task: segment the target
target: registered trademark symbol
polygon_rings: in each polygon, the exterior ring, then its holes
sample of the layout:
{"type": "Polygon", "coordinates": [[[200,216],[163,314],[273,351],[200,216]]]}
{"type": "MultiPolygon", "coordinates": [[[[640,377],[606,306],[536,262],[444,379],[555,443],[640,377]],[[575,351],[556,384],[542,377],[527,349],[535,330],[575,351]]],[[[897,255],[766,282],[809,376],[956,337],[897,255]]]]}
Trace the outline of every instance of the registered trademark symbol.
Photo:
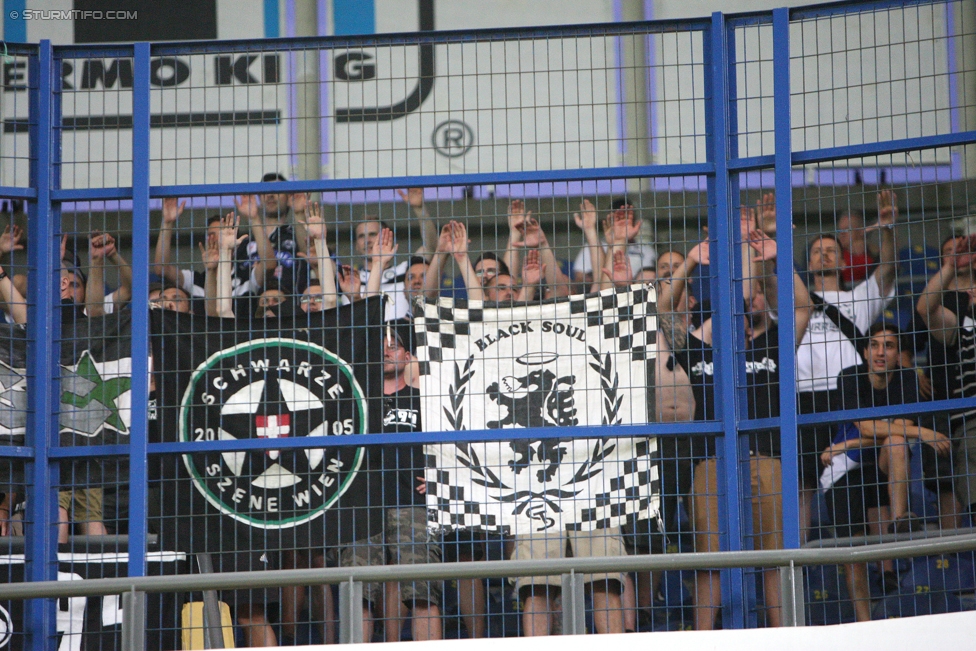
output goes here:
{"type": "Polygon", "coordinates": [[[474,133],[470,126],[460,120],[448,120],[438,125],[432,135],[432,143],[436,151],[445,157],[456,158],[465,155],[472,147],[474,143],[474,133]]]}

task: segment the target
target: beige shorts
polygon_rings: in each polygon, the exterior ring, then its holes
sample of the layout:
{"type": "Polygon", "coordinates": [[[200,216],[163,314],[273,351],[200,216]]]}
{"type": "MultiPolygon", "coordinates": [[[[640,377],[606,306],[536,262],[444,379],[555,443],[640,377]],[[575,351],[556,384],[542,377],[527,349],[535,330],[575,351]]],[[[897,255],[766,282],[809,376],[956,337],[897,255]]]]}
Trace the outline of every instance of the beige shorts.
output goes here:
{"type": "MultiPolygon", "coordinates": [[[[536,560],[549,558],[626,556],[626,552],[619,528],[586,531],[516,536],[512,559],[531,559],[536,560]]],[[[621,592],[624,578],[623,573],[600,573],[584,575],[584,582],[588,584],[599,582],[612,582],[608,586],[608,590],[621,592]]],[[[518,577],[514,582],[517,590],[534,586],[561,586],[561,579],[559,575],[533,577],[518,577]]]]}
{"type": "Polygon", "coordinates": [[[68,512],[69,521],[82,522],[99,522],[103,520],[103,490],[99,488],[85,488],[59,492],[59,506],[68,512]],[[71,509],[73,503],[75,508],[71,509]]]}
{"type": "MultiPolygon", "coordinates": [[[[751,490],[754,549],[781,549],[783,545],[782,516],[782,492],[781,463],[779,459],[754,454],[750,459],[751,490]]],[[[695,552],[720,551],[719,497],[717,476],[717,459],[711,458],[697,464],[694,470],[692,502],[692,520],[695,532],[695,552]]]]}

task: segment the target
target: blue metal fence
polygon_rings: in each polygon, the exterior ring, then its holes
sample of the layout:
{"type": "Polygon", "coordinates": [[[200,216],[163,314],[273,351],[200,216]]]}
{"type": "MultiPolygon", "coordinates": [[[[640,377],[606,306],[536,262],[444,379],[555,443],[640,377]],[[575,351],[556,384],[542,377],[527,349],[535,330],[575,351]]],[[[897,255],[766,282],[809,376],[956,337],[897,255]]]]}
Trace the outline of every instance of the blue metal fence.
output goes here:
{"type": "MultiPolygon", "coordinates": [[[[60,463],[84,457],[125,457],[130,467],[128,576],[146,575],[147,455],[207,450],[234,451],[268,447],[262,441],[214,441],[198,443],[149,443],[145,432],[148,391],[149,326],[146,310],[132,309],[132,443],[108,448],[63,448],[58,445],[57,337],[61,317],[57,309],[58,255],[63,205],[67,202],[132,202],[133,305],[149,304],[150,206],[154,200],[170,197],[251,194],[268,190],[265,183],[237,182],[161,185],[154,183],[151,167],[163,154],[154,150],[152,61],[165,57],[483,42],[693,32],[702,36],[705,161],[576,169],[557,169],[364,178],[292,180],[276,184],[276,192],[334,192],[419,187],[446,187],[703,176],[707,190],[708,236],[712,242],[711,289],[717,342],[716,421],[620,426],[620,436],[719,434],[722,548],[733,551],[750,548],[748,452],[742,434],[775,424],[781,432],[782,459],[798,458],[797,426],[855,419],[851,411],[797,416],[795,358],[785,353],[780,359],[780,417],[772,422],[747,419],[742,329],[735,326],[742,312],[734,297],[740,295],[744,276],[734,227],[742,176],[751,172],[772,171],[775,181],[779,287],[792,287],[794,265],[793,221],[795,172],[806,165],[976,144],[976,130],[964,130],[811,148],[797,148],[795,135],[799,88],[794,57],[804,22],[919,6],[955,11],[951,4],[921,0],[914,2],[857,2],[729,16],[717,12],[709,19],[541,28],[237,42],[95,46],[9,46],[11,55],[28,59],[30,186],[0,187],[0,196],[27,201],[29,220],[29,395],[28,438],[24,448],[0,447],[0,456],[27,461],[27,580],[38,581],[57,579],[57,489],[60,463]],[[132,59],[131,150],[123,151],[122,164],[131,167],[131,186],[62,187],[63,96],[60,81],[65,60],[111,58],[132,59]],[[740,147],[747,118],[739,66],[745,29],[771,29],[772,79],[762,79],[763,93],[771,87],[772,124],[762,123],[774,147],[740,147]]],[[[551,429],[525,429],[373,436],[376,443],[528,439],[553,435],[551,429]]],[[[739,628],[749,626],[749,575],[739,568],[723,571],[724,625],[739,628]]],[[[783,464],[783,532],[787,549],[801,546],[800,481],[795,463],[783,464]]],[[[55,602],[31,600],[25,623],[30,638],[24,647],[39,651],[55,644],[55,602]]],[[[780,349],[793,348],[793,294],[784,292],[779,305],[780,349]]],[[[913,405],[913,413],[933,413],[971,405],[967,399],[913,405]]],[[[903,406],[857,411],[858,419],[905,413],[903,406]]],[[[600,435],[600,427],[578,427],[559,436],[600,435]]],[[[304,440],[276,440],[276,449],[301,448],[304,440]]],[[[347,440],[332,444],[359,445],[359,441],[347,440]]]]}

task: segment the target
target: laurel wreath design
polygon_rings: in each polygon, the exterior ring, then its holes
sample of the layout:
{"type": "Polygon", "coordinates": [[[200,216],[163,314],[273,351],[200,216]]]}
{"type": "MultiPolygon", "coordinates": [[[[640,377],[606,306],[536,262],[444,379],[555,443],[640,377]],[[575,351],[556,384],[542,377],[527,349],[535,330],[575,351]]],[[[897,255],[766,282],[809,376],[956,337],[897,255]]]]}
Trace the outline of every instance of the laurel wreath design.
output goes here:
{"type": "Polygon", "coordinates": [[[590,362],[590,367],[601,376],[601,386],[604,396],[604,406],[603,425],[620,425],[622,420],[619,415],[623,397],[618,395],[619,387],[619,376],[614,372],[612,357],[608,351],[603,358],[598,351],[590,345],[589,350],[595,361],[590,362]]]}
{"type": "Polygon", "coordinates": [[[444,411],[446,417],[456,432],[466,429],[463,422],[463,403],[466,392],[466,386],[474,375],[474,371],[471,370],[474,360],[474,356],[470,355],[466,362],[463,371],[457,362],[454,363],[454,370],[455,376],[454,381],[448,388],[450,403],[450,409],[445,406],[444,411]]]}
{"type": "MultiPolygon", "coordinates": [[[[491,496],[502,503],[514,503],[516,514],[524,512],[537,500],[554,512],[562,512],[558,500],[572,497],[583,490],[565,490],[566,487],[577,485],[604,471],[601,463],[617,448],[610,438],[600,438],[595,441],[589,457],[560,489],[554,488],[541,491],[515,491],[509,486],[489,467],[483,464],[475,448],[467,442],[456,442],[456,460],[472,473],[472,482],[490,489],[514,492],[491,496]]],[[[591,356],[590,367],[600,375],[604,412],[602,419],[603,425],[620,424],[622,420],[620,414],[623,398],[619,393],[619,377],[613,366],[613,359],[609,352],[602,356],[595,348],[589,347],[591,356]]],[[[463,405],[468,384],[474,375],[472,368],[474,361],[473,354],[465,362],[463,368],[458,362],[454,362],[454,378],[448,389],[449,404],[443,407],[444,414],[455,431],[466,430],[463,405]]],[[[555,523],[549,518],[537,517],[533,514],[533,518],[544,520],[550,523],[539,530],[547,528],[555,523]]]]}

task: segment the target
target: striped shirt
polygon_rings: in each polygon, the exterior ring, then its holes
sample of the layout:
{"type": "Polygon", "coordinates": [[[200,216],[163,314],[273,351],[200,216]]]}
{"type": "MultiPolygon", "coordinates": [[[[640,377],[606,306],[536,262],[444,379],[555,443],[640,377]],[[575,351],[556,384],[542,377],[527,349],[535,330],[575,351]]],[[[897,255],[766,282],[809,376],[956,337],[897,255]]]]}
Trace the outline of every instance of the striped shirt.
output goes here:
{"type": "MultiPolygon", "coordinates": [[[[971,307],[970,313],[962,318],[958,334],[957,351],[959,362],[957,369],[958,383],[952,394],[954,398],[976,398],[976,321],[973,317],[973,311],[971,307]]],[[[951,417],[952,426],[963,424],[966,418],[976,415],[976,403],[973,408],[954,413],[951,417]]]]}

